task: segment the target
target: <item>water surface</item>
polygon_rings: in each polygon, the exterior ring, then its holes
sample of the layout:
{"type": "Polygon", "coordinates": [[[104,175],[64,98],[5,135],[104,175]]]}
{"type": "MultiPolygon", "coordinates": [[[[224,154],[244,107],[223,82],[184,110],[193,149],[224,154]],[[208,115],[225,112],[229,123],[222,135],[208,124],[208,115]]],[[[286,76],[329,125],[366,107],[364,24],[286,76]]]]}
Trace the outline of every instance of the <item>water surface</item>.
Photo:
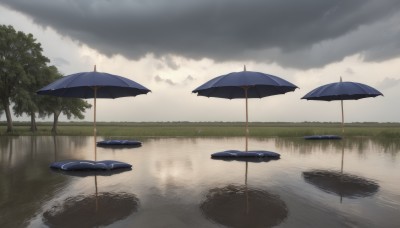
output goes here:
{"type": "Polygon", "coordinates": [[[279,138],[249,139],[249,150],[270,150],[281,154],[281,159],[269,161],[224,161],[210,159],[212,153],[230,149],[244,150],[245,140],[241,138],[153,138],[143,139],[143,147],[122,149],[97,148],[97,160],[109,159],[123,161],[134,165],[131,171],[114,174],[83,175],[79,173],[61,173],[52,171],[48,167],[51,162],[69,159],[94,159],[94,137],[50,137],[0,137],[0,227],[81,227],[107,226],[112,227],[400,227],[400,142],[396,140],[386,140],[370,138],[351,138],[335,141],[306,141],[300,138],[283,139],[279,138]]]}

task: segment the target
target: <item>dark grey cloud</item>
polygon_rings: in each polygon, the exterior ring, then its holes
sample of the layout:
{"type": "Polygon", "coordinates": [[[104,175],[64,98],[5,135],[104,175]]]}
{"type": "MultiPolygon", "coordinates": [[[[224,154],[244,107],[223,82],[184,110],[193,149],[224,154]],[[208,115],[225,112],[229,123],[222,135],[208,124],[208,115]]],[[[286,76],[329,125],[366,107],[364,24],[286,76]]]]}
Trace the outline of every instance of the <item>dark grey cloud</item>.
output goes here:
{"type": "Polygon", "coordinates": [[[178,84],[174,82],[170,79],[166,79],[162,78],[158,75],[157,74],[154,78],[154,80],[158,83],[166,83],[171,86],[174,86],[178,84]]]}
{"type": "Polygon", "coordinates": [[[195,78],[190,75],[189,75],[181,81],[179,82],[175,82],[170,79],[166,79],[161,77],[158,75],[157,74],[154,78],[154,81],[158,83],[165,83],[171,86],[174,86],[187,85],[195,81],[195,78]]]}
{"type": "Polygon", "coordinates": [[[53,59],[53,64],[58,67],[64,66],[66,65],[70,65],[70,62],[67,60],[63,58],[59,57],[53,59]]]}
{"type": "Polygon", "coordinates": [[[385,90],[393,88],[398,86],[399,84],[400,86],[400,79],[387,77],[385,79],[378,84],[378,88],[382,90],[385,90]]]}
{"type": "MultiPolygon", "coordinates": [[[[208,58],[218,61],[240,60],[244,61],[275,62],[284,66],[299,68],[318,67],[343,59],[344,57],[360,53],[369,61],[378,61],[399,56],[400,38],[400,29],[398,25],[400,18],[400,0],[331,0],[327,1],[315,0],[188,0],[139,0],[135,1],[121,0],[28,0],[0,0],[2,4],[28,15],[39,25],[52,28],[62,35],[87,45],[109,56],[120,54],[130,59],[138,59],[149,53],[162,57],[170,55],[178,55],[194,59],[208,58]]],[[[171,62],[167,64],[173,68],[178,66],[171,62]]]]}

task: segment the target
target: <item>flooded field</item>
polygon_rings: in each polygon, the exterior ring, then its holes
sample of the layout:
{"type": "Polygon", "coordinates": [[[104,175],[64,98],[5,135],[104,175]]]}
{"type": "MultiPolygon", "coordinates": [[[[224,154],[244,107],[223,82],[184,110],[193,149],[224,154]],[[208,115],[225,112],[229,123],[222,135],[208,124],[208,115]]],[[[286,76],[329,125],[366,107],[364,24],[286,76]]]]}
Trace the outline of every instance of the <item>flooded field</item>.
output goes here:
{"type": "Polygon", "coordinates": [[[69,159],[94,159],[94,137],[40,136],[35,137],[26,136],[22,137],[0,137],[0,227],[96,227],[100,226],[117,227],[400,227],[400,142],[393,139],[386,140],[366,137],[327,141],[307,141],[301,138],[250,138],[248,150],[267,150],[281,153],[281,159],[268,161],[259,160],[237,161],[214,160],[209,157],[213,153],[231,149],[244,150],[245,140],[241,138],[142,138],[143,146],[138,148],[97,148],[97,160],[116,160],[133,164],[133,170],[116,173],[83,174],[79,172],[59,173],[48,168],[51,162],[69,159]]]}

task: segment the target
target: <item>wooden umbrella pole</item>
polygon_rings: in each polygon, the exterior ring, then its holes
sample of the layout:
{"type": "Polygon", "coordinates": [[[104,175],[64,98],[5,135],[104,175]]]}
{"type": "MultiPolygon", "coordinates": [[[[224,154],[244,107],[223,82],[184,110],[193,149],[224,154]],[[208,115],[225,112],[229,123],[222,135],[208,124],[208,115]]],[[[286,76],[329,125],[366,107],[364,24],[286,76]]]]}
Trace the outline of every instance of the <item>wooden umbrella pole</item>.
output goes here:
{"type": "Polygon", "coordinates": [[[97,136],[96,121],[96,103],[97,91],[97,87],[94,87],[94,154],[95,152],[94,157],[96,162],[97,160],[97,150],[96,141],[97,136]]]}
{"type": "Polygon", "coordinates": [[[245,184],[246,200],[246,214],[249,214],[249,203],[248,188],[247,184],[248,168],[248,163],[246,160],[246,165],[245,180],[245,184]]]}
{"type": "Polygon", "coordinates": [[[97,175],[95,175],[95,192],[96,206],[96,213],[98,210],[98,195],[97,180],[97,175]]]}
{"type": "Polygon", "coordinates": [[[344,161],[344,149],[343,140],[342,142],[342,152],[341,167],[341,173],[343,173],[344,161]]]}

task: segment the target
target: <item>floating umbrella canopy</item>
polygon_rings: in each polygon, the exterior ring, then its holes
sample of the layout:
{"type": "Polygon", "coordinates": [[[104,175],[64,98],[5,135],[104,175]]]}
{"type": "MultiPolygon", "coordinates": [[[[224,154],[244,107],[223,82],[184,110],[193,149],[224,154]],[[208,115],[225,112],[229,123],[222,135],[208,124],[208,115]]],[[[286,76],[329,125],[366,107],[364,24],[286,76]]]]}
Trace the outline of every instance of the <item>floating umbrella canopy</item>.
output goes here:
{"type": "Polygon", "coordinates": [[[355,82],[342,82],[342,78],[340,78],[340,82],[332,83],[321,86],[311,91],[300,99],[312,100],[329,101],[341,100],[342,122],[342,133],[344,133],[344,119],[343,100],[356,100],[370,97],[383,96],[383,94],[377,90],[367,85],[355,82]]]}
{"type": "Polygon", "coordinates": [[[95,155],[95,160],[97,160],[96,149],[96,98],[107,98],[112,99],[122,97],[136,96],[143,94],[147,94],[150,90],[136,82],[120,76],[107,73],[97,72],[95,66],[93,72],[82,72],[66,76],[50,84],[37,91],[37,94],[42,95],[50,95],[60,97],[82,98],[86,99],[90,98],[94,98],[94,121],[95,155]]]}

